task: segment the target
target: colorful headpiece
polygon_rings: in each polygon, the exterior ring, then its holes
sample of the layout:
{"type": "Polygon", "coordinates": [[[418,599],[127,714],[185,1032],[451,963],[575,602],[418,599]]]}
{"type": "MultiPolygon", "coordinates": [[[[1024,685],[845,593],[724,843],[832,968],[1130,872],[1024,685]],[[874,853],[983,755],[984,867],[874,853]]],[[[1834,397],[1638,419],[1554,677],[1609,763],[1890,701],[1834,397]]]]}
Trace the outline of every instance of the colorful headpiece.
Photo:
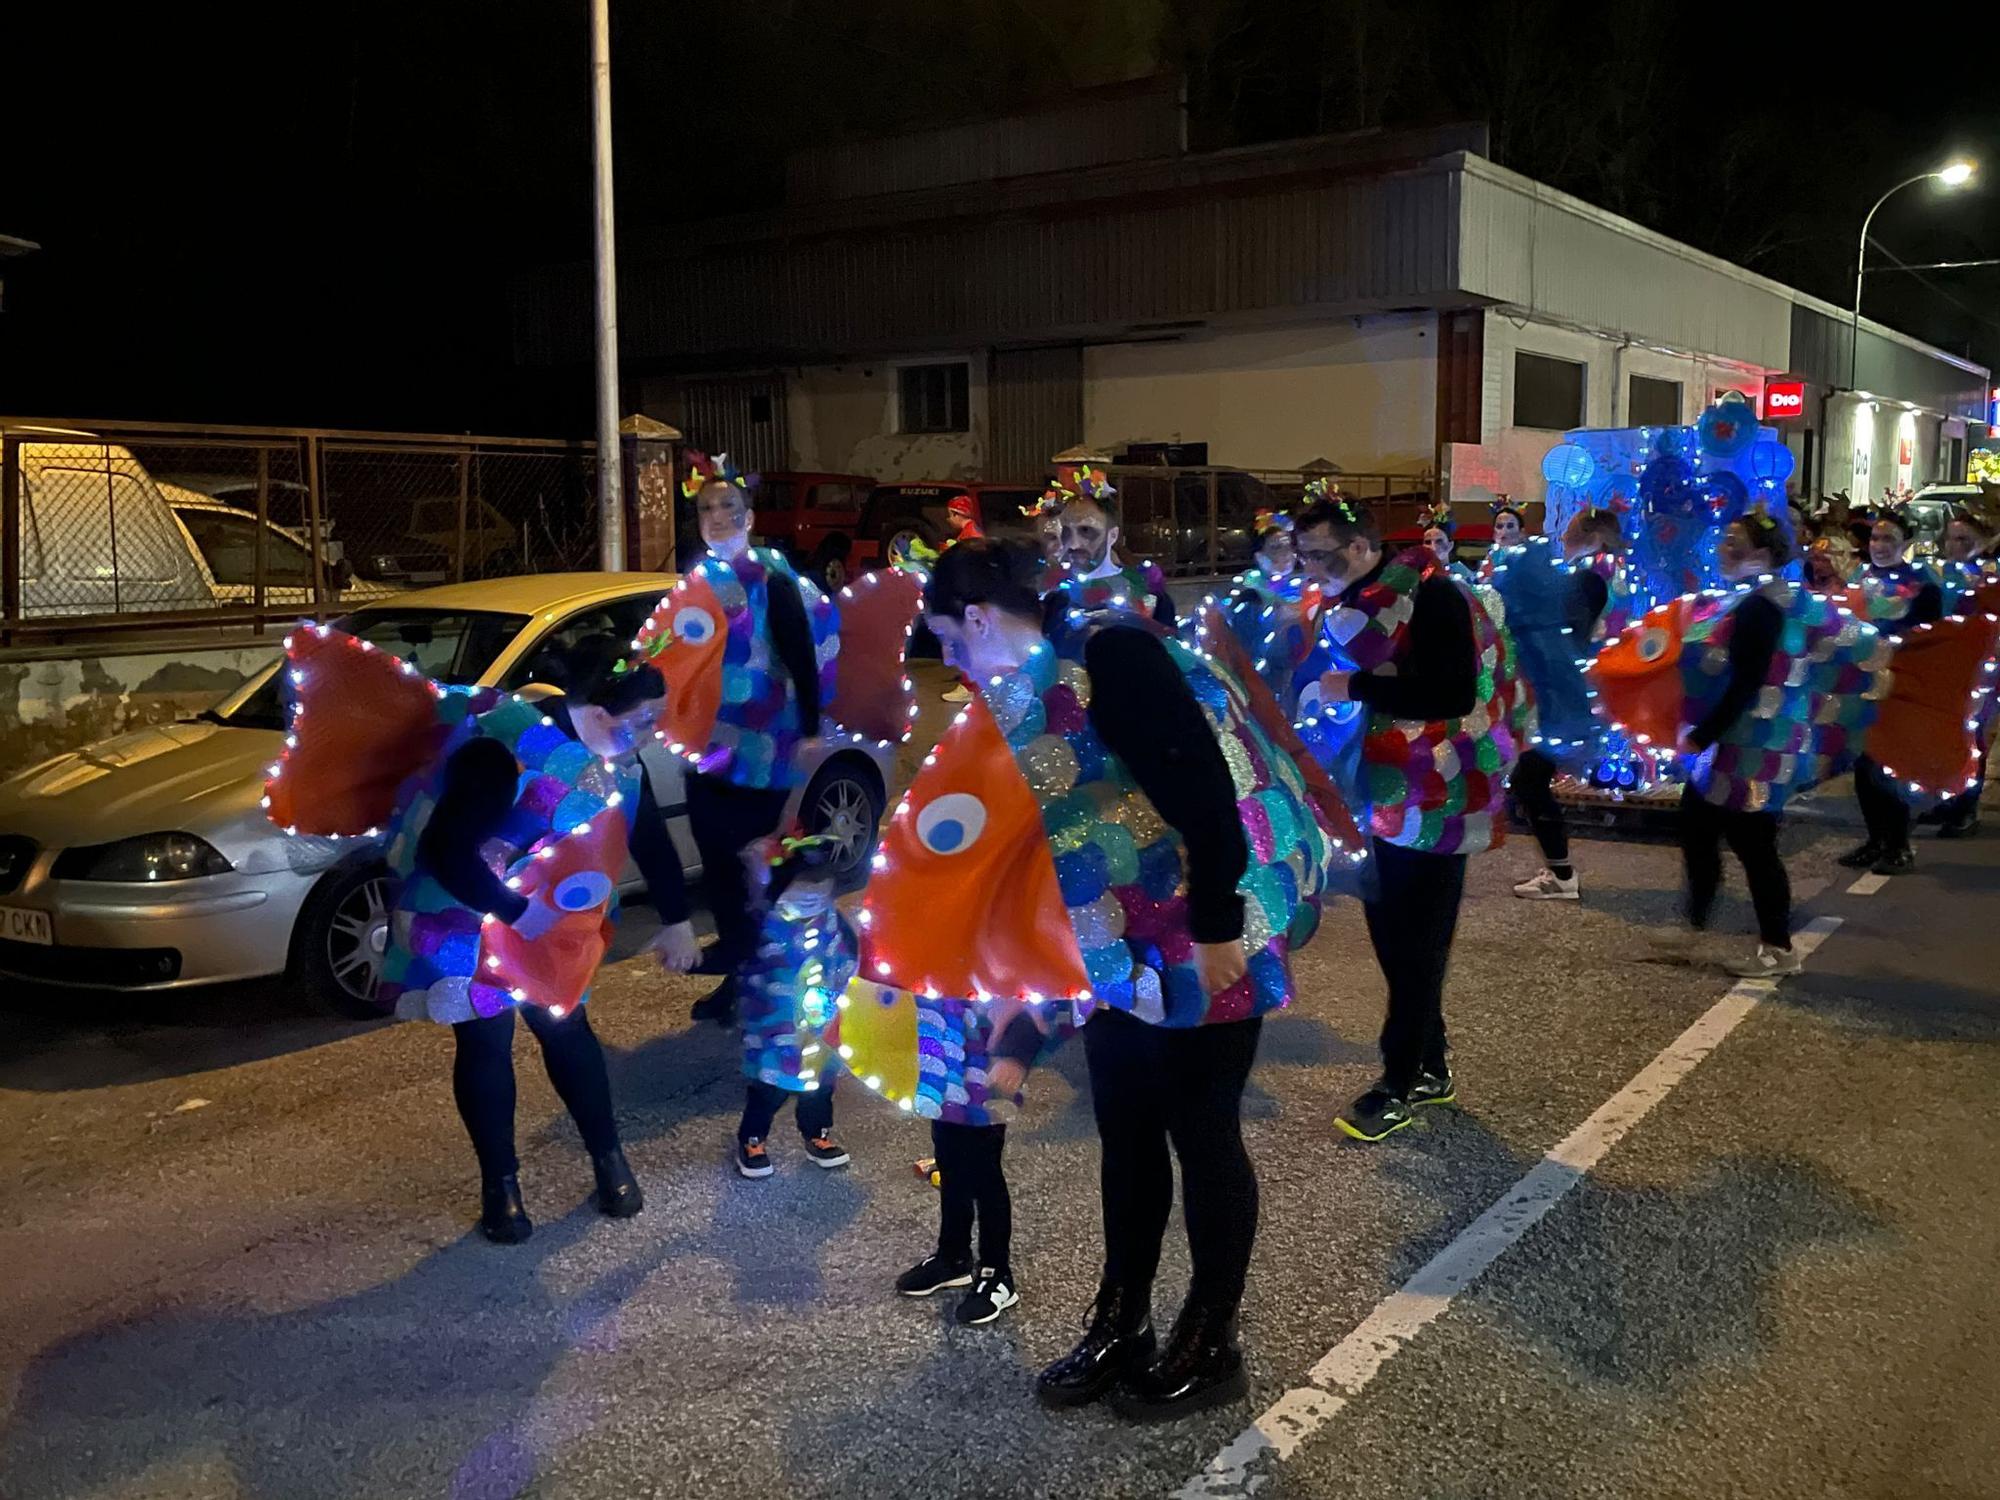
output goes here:
{"type": "Polygon", "coordinates": [[[1282,532],[1288,535],[1295,531],[1295,521],[1289,512],[1276,509],[1260,509],[1255,513],[1254,524],[1255,533],[1260,539],[1276,532],[1282,532]]]}
{"type": "Polygon", "coordinates": [[[1440,499],[1424,509],[1420,514],[1419,519],[1422,527],[1426,529],[1434,527],[1450,535],[1455,531],[1455,522],[1451,513],[1450,501],[1440,499]]]}
{"type": "Polygon", "coordinates": [[[1361,519],[1359,511],[1349,498],[1340,491],[1336,483],[1324,478],[1316,478],[1306,482],[1303,488],[1303,498],[1308,505],[1323,502],[1331,505],[1347,522],[1359,525],[1361,519]]]}
{"type": "Polygon", "coordinates": [[[1894,501],[1886,501],[1875,510],[1874,521],[1886,520],[1897,526],[1906,538],[1913,535],[1916,529],[1915,521],[1910,511],[1904,504],[1894,501]]]}
{"type": "Polygon", "coordinates": [[[756,476],[745,476],[731,464],[726,453],[709,456],[691,448],[685,455],[687,470],[682,481],[682,494],[689,499],[695,499],[706,485],[719,482],[730,485],[747,494],[756,484],[756,476]]]}
{"type": "Polygon", "coordinates": [[[1069,480],[1059,471],[1035,505],[1021,508],[1023,516],[1048,516],[1081,497],[1103,505],[1118,493],[1103,471],[1087,465],[1076,466],[1069,480]]]}
{"type": "Polygon", "coordinates": [[[1513,501],[1510,496],[1503,493],[1498,495],[1489,505],[1489,510],[1495,518],[1504,513],[1514,514],[1519,519],[1525,519],[1522,507],[1513,501]]]}
{"type": "Polygon", "coordinates": [[[1772,542],[1782,539],[1783,533],[1781,525],[1771,513],[1765,501],[1758,499],[1744,510],[1740,518],[1754,545],[1760,550],[1767,548],[1772,542]]]}

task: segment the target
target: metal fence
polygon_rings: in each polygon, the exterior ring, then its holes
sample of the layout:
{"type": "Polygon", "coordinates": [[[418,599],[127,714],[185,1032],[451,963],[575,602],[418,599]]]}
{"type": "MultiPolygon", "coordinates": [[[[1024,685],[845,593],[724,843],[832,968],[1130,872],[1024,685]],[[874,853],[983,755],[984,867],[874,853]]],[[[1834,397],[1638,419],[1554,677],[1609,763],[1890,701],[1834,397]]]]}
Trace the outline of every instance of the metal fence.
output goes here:
{"type": "Polygon", "coordinates": [[[330,615],[386,593],[445,582],[597,566],[593,446],[553,441],[354,432],[0,421],[0,631],[8,642],[94,630],[269,622],[330,615]]]}

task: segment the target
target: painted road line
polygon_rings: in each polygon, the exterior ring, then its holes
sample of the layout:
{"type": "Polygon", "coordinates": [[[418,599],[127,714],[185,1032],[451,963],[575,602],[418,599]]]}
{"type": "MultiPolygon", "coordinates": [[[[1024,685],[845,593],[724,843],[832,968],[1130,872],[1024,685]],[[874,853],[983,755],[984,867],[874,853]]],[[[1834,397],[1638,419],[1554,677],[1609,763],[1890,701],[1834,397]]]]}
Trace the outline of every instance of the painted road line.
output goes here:
{"type": "MultiPolygon", "coordinates": [[[[1537,1222],[1708,1055],[1718,1047],[1779,981],[1768,979],[1742,979],[1451,1242],[1382,1303],[1309,1371],[1310,1384],[1287,1391],[1176,1493],[1177,1500],[1214,1500],[1254,1495],[1264,1484],[1270,1467],[1289,1458],[1366,1388],[1378,1372],[1537,1222]]],[[[1807,958],[1841,923],[1840,917],[1820,916],[1795,935],[1794,946],[1807,958]]]]}
{"type": "Polygon", "coordinates": [[[1869,896],[1877,893],[1889,883],[1890,877],[1871,872],[1861,876],[1848,887],[1847,895],[1869,896]]]}

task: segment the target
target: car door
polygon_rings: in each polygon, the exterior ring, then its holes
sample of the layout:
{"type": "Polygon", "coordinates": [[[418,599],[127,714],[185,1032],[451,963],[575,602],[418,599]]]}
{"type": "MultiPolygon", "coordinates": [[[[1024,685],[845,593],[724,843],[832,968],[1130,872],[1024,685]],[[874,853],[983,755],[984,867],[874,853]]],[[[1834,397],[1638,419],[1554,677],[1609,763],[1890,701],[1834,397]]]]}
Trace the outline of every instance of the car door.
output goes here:
{"type": "MultiPolygon", "coordinates": [[[[255,602],[257,518],[217,507],[173,506],[171,512],[203,569],[216,603],[247,606],[255,602]]],[[[275,527],[264,527],[266,605],[310,609],[313,599],[312,559],[305,546],[275,527]]]]}

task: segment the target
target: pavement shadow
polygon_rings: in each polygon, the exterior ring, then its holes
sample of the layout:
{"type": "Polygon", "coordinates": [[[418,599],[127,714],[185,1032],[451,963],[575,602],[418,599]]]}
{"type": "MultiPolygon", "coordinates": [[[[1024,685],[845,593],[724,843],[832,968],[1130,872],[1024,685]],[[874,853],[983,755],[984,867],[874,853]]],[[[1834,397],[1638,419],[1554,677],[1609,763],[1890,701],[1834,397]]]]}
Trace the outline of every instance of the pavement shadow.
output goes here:
{"type": "Polygon", "coordinates": [[[0,1494],[18,1500],[96,1493],[234,1493],[302,1500],[340,1500],[358,1494],[425,1493],[467,1500],[510,1500],[532,1486],[543,1456],[575,1436],[587,1419],[536,1403],[539,1389],[566,1353],[616,1342],[615,1312],[655,1267],[654,1258],[619,1266],[573,1294],[555,1294],[543,1273],[548,1261],[601,1221],[589,1206],[541,1225],[527,1245],[501,1249],[470,1236],[438,1249],[392,1281],[285,1312],[162,1310],[110,1322],[47,1347],[26,1366],[0,1448],[0,1494]]]}
{"type": "Polygon", "coordinates": [[[2000,987],[1993,983],[1959,983],[1929,976],[1915,983],[1907,971],[1895,972],[1876,967],[1858,973],[1822,972],[1808,966],[1804,973],[1784,983],[1766,1003],[1811,1012],[1847,1027],[1912,1041],[2000,1043],[2000,987]]]}
{"type": "Polygon", "coordinates": [[[730,1183],[716,1196],[708,1225],[700,1230],[674,1234],[661,1248],[662,1261],[694,1255],[729,1267],[734,1279],[733,1302],[748,1309],[803,1306],[819,1301],[825,1287],[820,1268],[825,1247],[852,1224],[872,1195],[864,1182],[849,1171],[822,1171],[808,1166],[794,1134],[786,1134],[772,1144],[779,1171],[774,1177],[755,1183],[741,1182],[729,1168],[730,1183]]]}

